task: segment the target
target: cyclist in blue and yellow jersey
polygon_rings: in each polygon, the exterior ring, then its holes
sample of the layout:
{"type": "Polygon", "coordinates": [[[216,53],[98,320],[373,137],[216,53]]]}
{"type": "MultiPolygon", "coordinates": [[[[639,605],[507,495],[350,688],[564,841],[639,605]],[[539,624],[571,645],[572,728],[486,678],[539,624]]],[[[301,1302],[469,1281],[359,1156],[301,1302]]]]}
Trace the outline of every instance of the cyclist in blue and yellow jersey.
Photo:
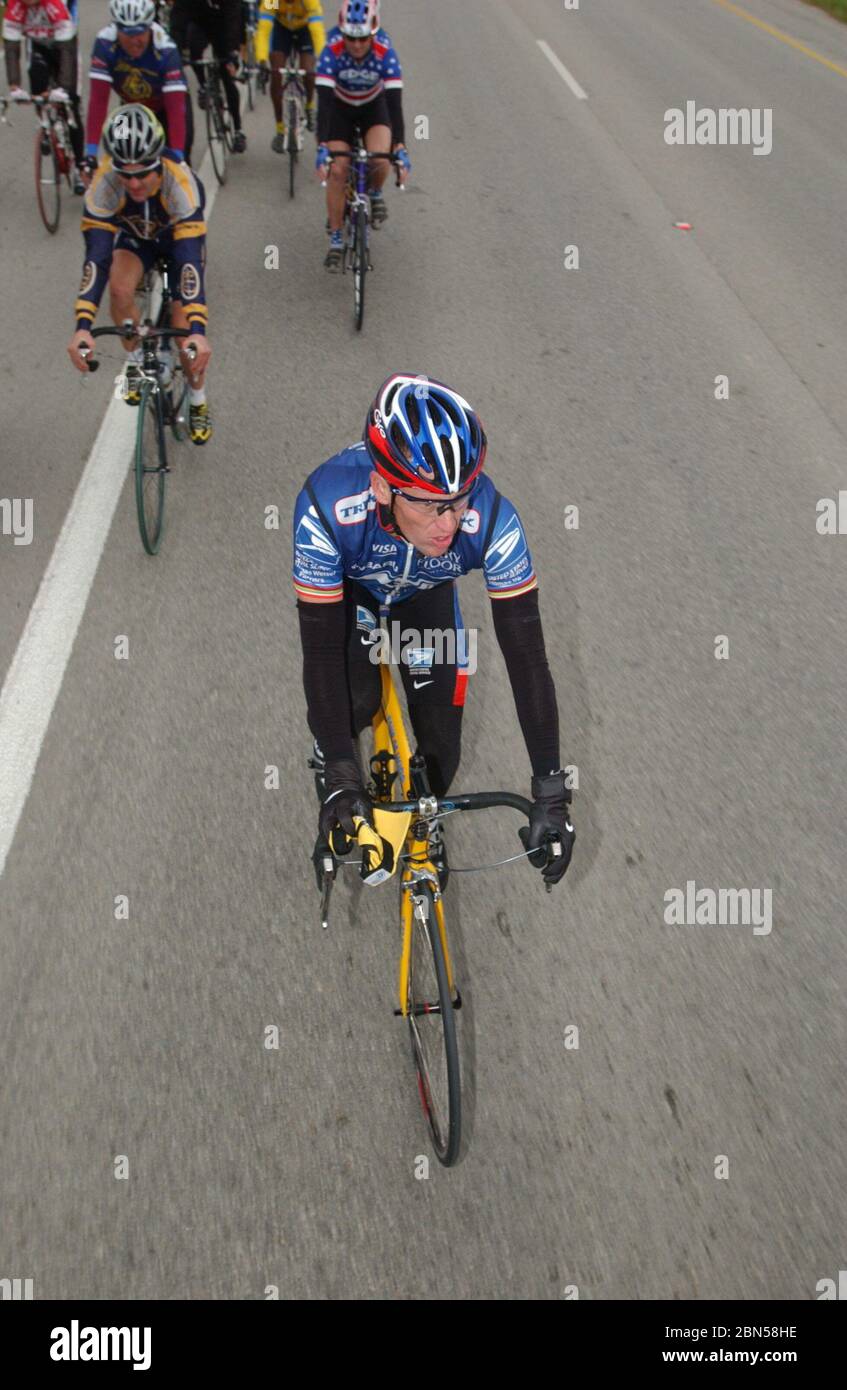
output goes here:
{"type": "Polygon", "coordinates": [[[95,165],[98,147],[112,89],[123,104],[140,102],[157,115],[165,130],[168,147],[190,163],[193,140],[193,115],[187,85],[178,50],[168,35],[155,20],[155,0],[110,0],[109,12],[113,22],[98,33],[92,52],[89,74],[90,87],[86,128],[86,154],[90,173],[95,165]]]}
{"type": "MultiPolygon", "coordinates": [[[[393,630],[402,629],[397,657],[413,729],[434,795],[444,797],[458,769],[463,711],[471,662],[456,591],[458,577],[481,569],[531,766],[533,807],[525,843],[547,882],[558,883],[568,867],[575,838],[569,815],[570,790],[560,760],[558,707],[542,631],[536,574],[524,530],[514,506],[482,471],[488,443],[479,417],[455,390],[425,377],[397,373],[383,383],[367,414],[362,442],[348,446],[311,473],[294,505],[294,584],[297,595],[308,725],[316,741],[314,765],[322,769],[321,833],[326,840],[337,823],[350,835],[354,813],[373,820],[354,741],[380,705],[381,677],[373,646],[381,635],[381,617],[399,614],[393,630]],[[547,863],[547,841],[560,839],[563,852],[547,863]]],[[[443,840],[433,857],[444,887],[448,871],[443,840]]]]}
{"type": "MultiPolygon", "coordinates": [[[[345,0],[339,15],[339,36],[325,47],[319,61],[316,81],[319,89],[317,175],[325,180],[330,155],[335,155],[327,182],[327,208],[331,244],[324,263],[329,271],[338,271],[342,257],[342,228],[350,160],[340,156],[351,152],[356,126],[361,130],[366,148],[372,153],[398,154],[400,180],[404,183],[412,167],[405,146],[402,101],[403,78],[399,58],[391,44],[379,40],[379,13],[376,0],[345,0]]],[[[374,160],[370,172],[371,223],[376,229],[388,216],[382,191],[390,166],[387,160],[374,160]]]]}
{"type": "Polygon", "coordinates": [[[262,0],[259,9],[259,23],[256,44],[257,62],[271,64],[271,95],[276,123],[276,131],[271,148],[278,153],[284,152],[284,122],[282,108],[282,82],[281,71],[292,51],[298,52],[300,64],[306,73],[305,82],[307,98],[306,118],[309,130],[315,127],[315,75],[316,55],[320,55],[326,42],[321,0],[262,0]]]}
{"type": "MultiPolygon", "coordinates": [[[[116,325],[140,320],[135,294],[142,276],[162,257],[166,258],[173,294],[172,327],[190,329],[191,336],[178,342],[190,398],[190,437],[195,444],[205,444],[213,433],[204,384],[211,349],[206,334],[208,316],[204,280],[206,242],[205,191],[198,177],[166,146],[164,130],[155,115],[140,103],[118,108],[108,120],[103,135],[106,157],[101,161],[85,199],[82,226],[85,243],[85,263],[76,305],[76,330],[67,349],[74,364],[81,372],[89,369],[80,349],[95,349],[90,330],[107,283],[112,317],[116,325]]],[[[135,406],[140,400],[138,363],[141,355],[137,342],[128,344],[125,400],[135,406]]]]}
{"type": "Polygon", "coordinates": [[[182,53],[188,55],[198,81],[198,105],[205,111],[207,96],[205,82],[205,69],[197,65],[207,45],[211,45],[214,56],[218,61],[219,71],[234,129],[233,151],[240,154],[246,150],[246,137],[242,129],[240,98],[236,78],[241,66],[241,46],[243,26],[242,0],[173,0],[170,19],[170,35],[182,53]]]}

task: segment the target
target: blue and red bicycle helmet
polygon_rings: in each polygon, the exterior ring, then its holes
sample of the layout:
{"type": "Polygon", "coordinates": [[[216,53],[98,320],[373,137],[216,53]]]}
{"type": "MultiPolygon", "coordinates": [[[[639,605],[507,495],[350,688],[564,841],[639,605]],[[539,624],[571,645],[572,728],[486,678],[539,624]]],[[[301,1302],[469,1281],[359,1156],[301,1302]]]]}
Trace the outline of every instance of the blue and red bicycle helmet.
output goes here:
{"type": "Polygon", "coordinates": [[[375,469],[391,485],[399,488],[414,486],[442,495],[453,495],[467,490],[483,468],[487,444],[485,433],[478,416],[459,394],[442,383],[424,377],[397,373],[382,385],[368,413],[364,434],[364,441],[375,469]]]}

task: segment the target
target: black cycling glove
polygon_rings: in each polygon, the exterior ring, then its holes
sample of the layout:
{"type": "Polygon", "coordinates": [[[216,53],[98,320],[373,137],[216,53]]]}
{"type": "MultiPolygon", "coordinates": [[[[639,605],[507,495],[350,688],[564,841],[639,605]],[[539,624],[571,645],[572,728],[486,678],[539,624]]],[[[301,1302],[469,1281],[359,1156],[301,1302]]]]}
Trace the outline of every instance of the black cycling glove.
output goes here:
{"type": "Polygon", "coordinates": [[[569,818],[570,789],[566,785],[564,771],[559,770],[542,777],[533,777],[531,787],[533,799],[529,827],[521,827],[519,834],[525,848],[534,852],[529,855],[530,863],[541,869],[545,883],[552,885],[561,881],[569,865],[576,835],[569,818]],[[548,857],[548,846],[553,839],[561,842],[562,854],[548,857]]]}
{"type": "MultiPolygon", "coordinates": [[[[354,815],[362,817],[373,826],[372,803],[363,785],[359,765],[354,759],[327,761],[324,775],[326,794],[320,810],[319,826],[321,835],[335,848],[330,837],[333,830],[339,825],[345,836],[355,840],[356,830],[353,821],[354,815]]],[[[349,843],[343,851],[339,846],[339,853],[347,853],[351,847],[349,843]]]]}

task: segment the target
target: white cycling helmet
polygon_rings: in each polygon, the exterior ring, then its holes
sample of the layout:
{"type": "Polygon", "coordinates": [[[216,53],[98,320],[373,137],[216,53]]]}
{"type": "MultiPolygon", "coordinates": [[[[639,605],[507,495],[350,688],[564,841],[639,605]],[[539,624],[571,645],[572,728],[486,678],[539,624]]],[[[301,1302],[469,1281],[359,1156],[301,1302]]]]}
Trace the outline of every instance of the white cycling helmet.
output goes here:
{"type": "Polygon", "coordinates": [[[103,146],[118,171],[130,165],[148,166],[152,170],[158,163],[166,142],[164,129],[154,114],[142,104],[134,103],[118,107],[108,119],[103,132],[103,146]]]}
{"type": "Polygon", "coordinates": [[[155,20],[156,12],[155,0],[110,0],[109,7],[110,16],[119,29],[127,33],[141,33],[151,27],[155,20]]]}
{"type": "Polygon", "coordinates": [[[379,27],[379,9],[378,0],[346,0],[339,13],[339,27],[345,36],[353,38],[366,38],[376,33],[379,27]]]}

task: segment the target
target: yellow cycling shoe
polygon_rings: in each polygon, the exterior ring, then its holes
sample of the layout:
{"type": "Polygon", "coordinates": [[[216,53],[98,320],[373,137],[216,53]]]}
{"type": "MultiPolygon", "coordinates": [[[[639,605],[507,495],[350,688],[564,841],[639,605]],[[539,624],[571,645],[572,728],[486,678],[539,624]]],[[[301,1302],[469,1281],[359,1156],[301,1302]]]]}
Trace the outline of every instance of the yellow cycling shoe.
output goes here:
{"type": "Polygon", "coordinates": [[[196,445],[203,445],[211,439],[213,432],[213,427],[208,405],[204,402],[196,405],[191,404],[189,411],[189,435],[192,442],[196,445]]]}

